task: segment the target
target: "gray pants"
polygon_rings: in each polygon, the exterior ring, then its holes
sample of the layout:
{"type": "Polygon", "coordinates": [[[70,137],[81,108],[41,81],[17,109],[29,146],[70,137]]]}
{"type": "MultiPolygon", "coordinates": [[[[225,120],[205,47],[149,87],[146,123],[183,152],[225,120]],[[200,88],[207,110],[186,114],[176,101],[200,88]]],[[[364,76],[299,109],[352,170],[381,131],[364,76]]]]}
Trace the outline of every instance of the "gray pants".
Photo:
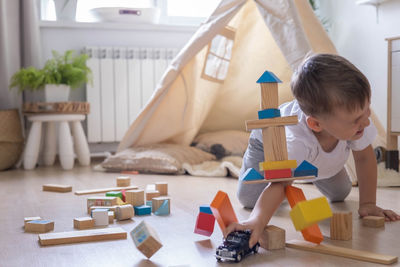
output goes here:
{"type": "MultiPolygon", "coordinates": [[[[269,184],[268,183],[262,184],[243,184],[243,174],[249,167],[258,170],[258,163],[264,161],[264,159],[262,143],[255,139],[250,138],[249,142],[249,146],[244,156],[241,174],[239,178],[237,195],[238,199],[243,206],[247,208],[253,208],[260,195],[269,184]]],[[[328,198],[330,202],[334,202],[343,201],[351,191],[352,185],[346,170],[344,168],[332,177],[327,179],[324,179],[313,182],[320,192],[328,198]]]]}

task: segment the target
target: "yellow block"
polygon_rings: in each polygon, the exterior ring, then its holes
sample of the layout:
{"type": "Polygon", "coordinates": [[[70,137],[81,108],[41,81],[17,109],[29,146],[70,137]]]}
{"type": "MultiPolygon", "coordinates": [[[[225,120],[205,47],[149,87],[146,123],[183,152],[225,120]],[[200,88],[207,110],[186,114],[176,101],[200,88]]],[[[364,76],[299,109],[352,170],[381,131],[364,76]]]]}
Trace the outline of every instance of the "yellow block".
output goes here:
{"type": "Polygon", "coordinates": [[[126,203],[122,201],[118,196],[117,198],[117,205],[125,205],[126,203]]]}
{"type": "Polygon", "coordinates": [[[261,171],[266,170],[272,170],[283,169],[296,168],[297,166],[297,161],[295,160],[284,160],[282,161],[271,161],[261,162],[259,163],[259,167],[261,171]]]}
{"type": "Polygon", "coordinates": [[[297,203],[290,212],[290,215],[296,230],[299,231],[304,229],[327,218],[332,217],[332,212],[328,203],[327,199],[325,197],[321,197],[315,199],[302,201],[297,203]]]}

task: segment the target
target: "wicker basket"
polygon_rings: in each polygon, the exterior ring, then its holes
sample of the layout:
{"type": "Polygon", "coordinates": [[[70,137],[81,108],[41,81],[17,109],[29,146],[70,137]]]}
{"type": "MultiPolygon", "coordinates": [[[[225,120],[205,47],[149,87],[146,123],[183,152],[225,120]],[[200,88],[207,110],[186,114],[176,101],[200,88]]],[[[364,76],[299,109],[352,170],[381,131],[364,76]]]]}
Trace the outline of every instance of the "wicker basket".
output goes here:
{"type": "Polygon", "coordinates": [[[20,157],[23,150],[24,143],[24,139],[22,135],[21,122],[18,110],[0,110],[0,171],[7,169],[11,167],[16,164],[20,157]]]}

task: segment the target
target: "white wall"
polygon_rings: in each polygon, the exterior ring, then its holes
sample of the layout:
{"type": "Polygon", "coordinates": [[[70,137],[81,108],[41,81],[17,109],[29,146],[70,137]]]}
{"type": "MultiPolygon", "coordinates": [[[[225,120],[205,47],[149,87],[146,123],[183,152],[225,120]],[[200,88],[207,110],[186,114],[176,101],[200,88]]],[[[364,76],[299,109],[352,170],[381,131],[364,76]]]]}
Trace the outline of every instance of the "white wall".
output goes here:
{"type": "Polygon", "coordinates": [[[377,22],[375,7],[368,5],[357,5],[355,0],[320,0],[320,10],[321,17],[329,20],[330,27],[329,34],[337,49],[339,54],[350,60],[354,64],[365,74],[371,83],[372,91],[372,108],[386,129],[387,107],[387,43],[384,39],[389,37],[400,36],[400,1],[396,0],[390,0],[381,4],[378,10],[379,22],[377,22]]]}

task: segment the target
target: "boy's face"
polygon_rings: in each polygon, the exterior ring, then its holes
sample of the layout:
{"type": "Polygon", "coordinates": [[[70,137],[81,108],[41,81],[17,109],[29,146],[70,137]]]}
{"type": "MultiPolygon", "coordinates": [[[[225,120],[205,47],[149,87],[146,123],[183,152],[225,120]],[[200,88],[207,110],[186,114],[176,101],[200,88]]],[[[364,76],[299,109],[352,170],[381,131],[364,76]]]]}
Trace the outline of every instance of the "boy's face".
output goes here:
{"type": "Polygon", "coordinates": [[[320,127],[324,130],[329,134],[337,139],[342,140],[354,141],[362,137],[364,133],[364,129],[370,124],[369,117],[371,113],[370,110],[370,104],[367,100],[363,109],[359,108],[351,112],[350,112],[344,108],[336,108],[332,114],[319,119],[320,127]]]}

